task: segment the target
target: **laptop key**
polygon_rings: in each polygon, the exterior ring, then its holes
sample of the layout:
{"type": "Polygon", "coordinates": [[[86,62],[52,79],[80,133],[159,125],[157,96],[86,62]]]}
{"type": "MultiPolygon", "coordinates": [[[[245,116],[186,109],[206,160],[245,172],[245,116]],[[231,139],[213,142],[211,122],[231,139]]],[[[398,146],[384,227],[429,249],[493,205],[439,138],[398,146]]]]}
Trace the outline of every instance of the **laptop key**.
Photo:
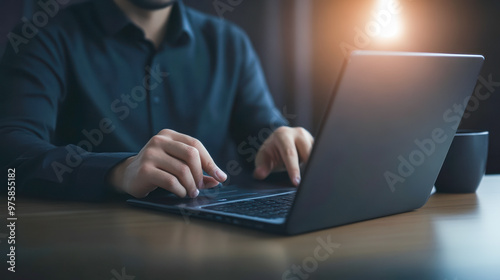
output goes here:
{"type": "Polygon", "coordinates": [[[235,202],[224,204],[203,207],[204,209],[217,211],[236,214],[270,219],[279,218],[285,218],[292,205],[296,193],[289,193],[291,194],[280,195],[269,197],[235,202]]]}

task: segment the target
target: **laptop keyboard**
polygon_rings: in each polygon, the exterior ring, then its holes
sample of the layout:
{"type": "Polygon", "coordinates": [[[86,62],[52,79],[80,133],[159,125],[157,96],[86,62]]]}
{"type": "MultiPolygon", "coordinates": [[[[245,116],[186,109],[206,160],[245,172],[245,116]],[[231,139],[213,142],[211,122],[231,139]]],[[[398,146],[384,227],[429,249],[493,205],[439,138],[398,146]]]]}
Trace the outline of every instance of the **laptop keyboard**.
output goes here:
{"type": "Polygon", "coordinates": [[[250,216],[268,219],[285,218],[291,207],[295,196],[295,192],[287,194],[269,197],[224,204],[204,207],[202,208],[206,209],[249,216],[250,216]]]}

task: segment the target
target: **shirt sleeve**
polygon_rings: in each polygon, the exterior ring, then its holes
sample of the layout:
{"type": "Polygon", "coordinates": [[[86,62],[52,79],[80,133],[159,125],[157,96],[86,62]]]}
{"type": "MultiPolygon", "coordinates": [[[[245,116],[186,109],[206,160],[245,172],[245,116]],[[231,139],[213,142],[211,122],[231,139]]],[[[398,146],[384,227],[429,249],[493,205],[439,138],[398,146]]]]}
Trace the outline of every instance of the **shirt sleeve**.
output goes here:
{"type": "Polygon", "coordinates": [[[231,125],[232,132],[235,139],[238,143],[249,137],[258,137],[259,140],[264,140],[273,131],[278,127],[288,125],[286,120],[275,106],[272,96],[269,91],[259,59],[247,35],[242,31],[238,34],[240,39],[239,46],[239,55],[242,55],[239,79],[235,101],[232,114],[231,125]]]}
{"type": "MultiPolygon", "coordinates": [[[[33,38],[11,39],[0,64],[0,166],[16,169],[16,193],[43,197],[92,201],[103,199],[111,194],[111,187],[107,185],[106,178],[108,171],[119,162],[133,155],[129,153],[90,153],[70,143],[64,146],[55,146],[53,136],[57,125],[59,105],[64,101],[67,88],[65,58],[62,44],[54,33],[41,29],[33,38]]],[[[21,34],[20,30],[14,30],[11,34],[21,34]]]]}

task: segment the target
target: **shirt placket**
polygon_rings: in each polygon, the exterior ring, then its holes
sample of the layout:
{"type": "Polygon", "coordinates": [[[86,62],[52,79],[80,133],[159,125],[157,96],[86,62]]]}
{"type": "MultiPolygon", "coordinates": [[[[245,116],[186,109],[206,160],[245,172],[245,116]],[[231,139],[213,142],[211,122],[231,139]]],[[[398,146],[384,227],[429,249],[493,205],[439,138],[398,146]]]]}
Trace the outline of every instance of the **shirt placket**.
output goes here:
{"type": "Polygon", "coordinates": [[[148,65],[146,65],[145,70],[144,86],[148,94],[148,104],[150,116],[150,127],[152,135],[156,134],[161,130],[168,127],[167,118],[168,120],[167,99],[166,97],[168,89],[167,83],[169,75],[165,68],[167,66],[160,63],[160,54],[153,54],[150,59],[148,65]]]}

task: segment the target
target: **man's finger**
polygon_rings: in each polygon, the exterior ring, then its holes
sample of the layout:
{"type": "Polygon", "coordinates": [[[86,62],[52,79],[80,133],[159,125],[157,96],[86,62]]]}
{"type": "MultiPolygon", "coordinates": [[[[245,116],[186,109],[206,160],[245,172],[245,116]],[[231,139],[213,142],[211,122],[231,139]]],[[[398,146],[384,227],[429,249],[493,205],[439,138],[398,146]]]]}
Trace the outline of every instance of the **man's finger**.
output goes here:
{"type": "Polygon", "coordinates": [[[256,165],[254,172],[254,177],[257,179],[262,180],[268,177],[272,170],[272,160],[269,158],[268,157],[265,161],[260,164],[256,165]]]}
{"type": "Polygon", "coordinates": [[[165,153],[181,161],[189,167],[192,176],[194,181],[197,188],[203,188],[203,172],[200,158],[199,153],[197,149],[181,142],[169,139],[162,147],[165,153]]]}
{"type": "Polygon", "coordinates": [[[161,161],[157,162],[157,167],[175,176],[180,183],[186,190],[188,195],[193,198],[196,197],[199,192],[198,190],[198,183],[196,183],[190,167],[184,162],[178,159],[167,154],[163,157],[162,157],[161,161]]]}
{"type": "Polygon", "coordinates": [[[217,180],[210,176],[203,176],[204,187],[205,189],[209,189],[214,187],[220,184],[217,180]]]}
{"type": "Polygon", "coordinates": [[[173,140],[181,142],[185,144],[193,147],[197,149],[199,153],[202,167],[208,174],[216,179],[220,182],[224,182],[227,178],[227,176],[215,163],[206,149],[200,141],[190,136],[170,131],[171,132],[169,135],[173,140]]]}
{"type": "Polygon", "coordinates": [[[182,186],[175,176],[164,171],[156,168],[152,168],[149,172],[149,176],[148,177],[151,183],[154,185],[169,191],[182,198],[186,197],[187,193],[186,189],[182,186]]]}
{"type": "Polygon", "coordinates": [[[272,171],[275,166],[274,160],[269,146],[265,143],[261,148],[258,153],[256,157],[255,164],[255,169],[253,174],[256,179],[262,180],[266,178],[267,178],[272,171]]]}
{"type": "Polygon", "coordinates": [[[279,152],[282,160],[286,168],[290,178],[292,182],[297,187],[300,183],[301,178],[300,175],[299,160],[295,143],[290,137],[281,137],[280,140],[280,145],[278,145],[279,152]]]}
{"type": "Polygon", "coordinates": [[[313,144],[311,140],[302,137],[298,137],[295,141],[296,148],[298,152],[301,162],[307,162],[309,159],[313,144]]]}

